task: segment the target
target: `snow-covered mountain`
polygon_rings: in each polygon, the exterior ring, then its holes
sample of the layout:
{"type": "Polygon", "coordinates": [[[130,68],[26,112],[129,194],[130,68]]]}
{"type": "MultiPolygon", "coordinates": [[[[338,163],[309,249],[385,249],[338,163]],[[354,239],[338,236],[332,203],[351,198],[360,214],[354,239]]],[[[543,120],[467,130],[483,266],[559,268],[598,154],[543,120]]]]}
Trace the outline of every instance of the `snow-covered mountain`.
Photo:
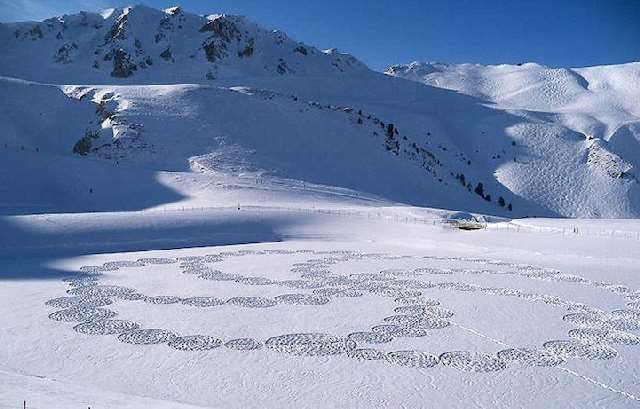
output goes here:
{"type": "Polygon", "coordinates": [[[351,56],[339,53],[334,49],[323,51],[292,40],[285,33],[264,29],[243,17],[217,14],[202,16],[187,13],[177,6],[162,11],[137,4],[137,6],[105,10],[100,13],[81,12],[80,14],[60,16],[36,23],[2,24],[0,34],[5,54],[2,61],[3,74],[36,81],[88,83],[179,83],[202,82],[219,78],[282,75],[355,75],[368,71],[364,65],[351,56]]]}
{"type": "Polygon", "coordinates": [[[638,170],[640,166],[640,63],[572,69],[546,67],[538,64],[484,66],[471,64],[457,65],[415,62],[407,65],[396,65],[388,68],[387,74],[476,97],[495,108],[521,117],[523,121],[506,128],[507,133],[520,140],[528,147],[527,159],[496,167],[496,178],[512,191],[527,196],[537,196],[551,207],[566,215],[599,217],[603,215],[632,216],[638,213],[638,170]],[[618,208],[612,214],[603,207],[618,208]]]}
{"type": "Polygon", "coordinates": [[[0,112],[0,120],[9,131],[1,135],[4,180],[0,192],[10,199],[3,205],[18,212],[25,202],[45,211],[98,210],[145,207],[187,197],[204,205],[212,200],[201,187],[228,176],[260,183],[276,183],[368,198],[373,203],[400,203],[509,216],[634,217],[640,215],[638,117],[639,64],[578,70],[550,70],[540,66],[482,68],[416,64],[392,67],[386,75],[371,71],[354,57],[333,50],[323,51],[293,40],[278,31],[267,30],[243,17],[223,15],[197,16],[176,7],[164,10],[137,6],[52,18],[42,22],[0,24],[0,89],[8,102],[0,112]],[[153,172],[178,172],[200,180],[189,184],[183,180],[158,188],[153,172]],[[138,202],[131,197],[137,189],[146,191],[138,202]]]}

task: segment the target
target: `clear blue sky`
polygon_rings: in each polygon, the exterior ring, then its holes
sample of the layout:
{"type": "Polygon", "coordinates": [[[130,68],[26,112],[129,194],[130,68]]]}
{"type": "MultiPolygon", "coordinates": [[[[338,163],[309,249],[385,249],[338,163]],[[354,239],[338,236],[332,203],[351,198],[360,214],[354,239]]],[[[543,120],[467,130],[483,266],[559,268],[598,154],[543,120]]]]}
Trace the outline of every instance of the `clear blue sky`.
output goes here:
{"type": "MultiPolygon", "coordinates": [[[[574,67],[640,61],[640,0],[406,0],[271,0],[185,0],[181,1],[147,0],[133,0],[153,7],[164,8],[178,4],[188,11],[200,14],[220,12],[245,15],[267,27],[281,29],[294,38],[322,48],[335,47],[353,54],[374,69],[380,70],[391,64],[409,62],[414,60],[458,63],[465,62],[489,64],[533,61],[552,66],[574,67]]],[[[40,19],[60,14],[128,4],[126,0],[0,0],[0,21],[40,19]]]]}

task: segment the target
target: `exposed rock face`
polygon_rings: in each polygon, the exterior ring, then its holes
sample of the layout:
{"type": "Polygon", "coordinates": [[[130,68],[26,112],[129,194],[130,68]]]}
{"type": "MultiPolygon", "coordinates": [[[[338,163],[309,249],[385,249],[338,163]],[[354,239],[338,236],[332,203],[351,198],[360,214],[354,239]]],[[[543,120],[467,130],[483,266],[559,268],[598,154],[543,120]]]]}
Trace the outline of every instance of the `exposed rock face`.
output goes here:
{"type": "Polygon", "coordinates": [[[277,72],[281,75],[282,75],[286,74],[289,70],[289,69],[285,61],[281,59],[280,59],[279,63],[276,68],[277,72]]]}
{"type": "Polygon", "coordinates": [[[160,57],[167,61],[172,61],[173,58],[172,57],[171,49],[168,47],[167,49],[163,51],[160,55],[160,57]]]}
{"type": "Polygon", "coordinates": [[[241,75],[259,76],[300,75],[333,75],[342,73],[361,74],[370,71],[362,64],[344,54],[321,51],[291,39],[282,32],[264,29],[243,17],[230,15],[214,15],[204,16],[187,13],[176,7],[160,10],[139,5],[107,10],[101,13],[82,13],[51,18],[41,23],[12,23],[7,31],[0,23],[0,42],[6,49],[6,57],[0,53],[0,75],[19,77],[44,82],[78,81],[88,83],[106,83],[111,78],[126,78],[147,71],[143,81],[161,82],[170,81],[196,82],[241,75]],[[48,69],[33,57],[42,54],[43,48],[50,57],[49,63],[69,65],[69,70],[48,69]],[[158,58],[173,64],[152,64],[158,58]]]}
{"type": "Polygon", "coordinates": [[[123,40],[127,38],[127,28],[128,14],[122,14],[115,22],[111,28],[108,32],[105,37],[105,43],[112,42],[116,40],[123,40]]]}
{"type": "Polygon", "coordinates": [[[247,42],[244,49],[243,50],[238,52],[238,57],[243,58],[247,58],[252,56],[254,51],[254,45],[255,41],[254,38],[250,38],[247,42]]]}
{"type": "Polygon", "coordinates": [[[603,146],[606,142],[599,140],[594,140],[589,146],[587,158],[587,164],[592,167],[599,169],[607,174],[612,178],[635,178],[631,172],[633,168],[631,164],[627,162],[614,153],[609,151],[603,146]]]}
{"type": "Polygon", "coordinates": [[[74,42],[70,44],[66,43],[61,47],[59,48],[54,56],[54,61],[58,63],[64,64],[68,64],[72,62],[72,53],[78,49],[78,45],[74,42]]]}
{"type": "Polygon", "coordinates": [[[120,48],[119,49],[115,49],[105,56],[105,60],[113,60],[113,71],[111,72],[111,76],[121,78],[125,78],[131,76],[133,72],[137,70],[136,64],[131,62],[129,54],[125,51],[120,48]]]}
{"type": "Polygon", "coordinates": [[[30,30],[30,32],[29,32],[32,38],[43,38],[44,36],[40,27],[40,25],[36,25],[35,27],[30,30]]]}
{"type": "Polygon", "coordinates": [[[218,16],[205,24],[199,31],[202,32],[213,32],[216,36],[220,38],[226,42],[229,42],[240,37],[240,32],[238,28],[235,23],[231,21],[224,16],[218,16]]]}
{"type": "MultiPolygon", "coordinates": [[[[215,62],[228,56],[227,50],[229,45],[233,42],[240,43],[242,38],[240,31],[235,23],[224,16],[216,16],[200,28],[199,32],[204,33],[213,33],[202,45],[206,58],[210,62],[215,62]]],[[[243,50],[238,51],[238,57],[241,58],[253,55],[254,38],[250,38],[243,50]]]]}
{"type": "Polygon", "coordinates": [[[205,52],[206,58],[209,62],[213,62],[226,56],[224,49],[227,47],[222,43],[217,43],[214,38],[208,42],[204,41],[202,48],[205,52]]]}

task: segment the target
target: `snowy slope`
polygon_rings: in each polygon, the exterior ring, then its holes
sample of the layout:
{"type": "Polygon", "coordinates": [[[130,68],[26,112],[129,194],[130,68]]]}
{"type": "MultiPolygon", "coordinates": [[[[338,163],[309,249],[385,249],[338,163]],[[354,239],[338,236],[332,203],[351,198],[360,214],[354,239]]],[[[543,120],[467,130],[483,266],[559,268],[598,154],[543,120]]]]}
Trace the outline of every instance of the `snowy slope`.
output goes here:
{"type": "Polygon", "coordinates": [[[468,64],[456,65],[417,62],[407,65],[390,66],[386,74],[424,83],[431,86],[452,90],[481,99],[493,107],[523,117],[522,122],[508,128],[507,132],[529,148],[526,157],[520,161],[495,167],[497,178],[506,186],[526,197],[543,196],[547,206],[567,215],[599,217],[605,215],[637,215],[638,203],[638,161],[640,150],[640,63],[575,69],[550,68],[536,64],[484,66],[468,64]]]}
{"type": "Polygon", "coordinates": [[[640,114],[640,63],[574,69],[558,68],[549,68],[538,64],[530,63],[517,66],[509,65],[484,66],[471,64],[453,65],[432,63],[414,63],[389,67],[387,74],[422,82],[432,86],[453,90],[491,102],[504,109],[514,109],[557,114],[557,122],[585,135],[606,140],[620,127],[639,120],[640,114]]]}
{"type": "MultiPolygon", "coordinates": [[[[635,217],[640,214],[640,193],[638,181],[637,64],[576,70],[550,69],[532,64],[516,67],[453,66],[416,64],[394,67],[389,73],[447,89],[434,88],[376,73],[349,55],[319,50],[288,38],[281,32],[266,30],[243,17],[221,15],[197,16],[176,8],[161,10],[138,6],[52,18],[43,22],[1,24],[0,82],[7,100],[16,100],[0,113],[10,131],[0,136],[9,159],[2,164],[7,175],[5,209],[18,209],[21,203],[45,203],[49,211],[75,207],[98,210],[120,207],[84,194],[106,178],[90,176],[94,169],[110,168],[115,179],[126,178],[126,165],[142,169],[135,175],[152,175],[154,171],[210,173],[256,181],[285,180],[287,185],[310,184],[359,192],[384,201],[509,216],[635,217]],[[52,189],[34,189],[41,173],[52,175],[46,185],[60,185],[61,204],[43,193],[52,189]],[[68,179],[53,176],[87,163],[77,190],[68,179]],[[32,103],[50,116],[41,119],[21,106],[32,103]],[[16,159],[28,145],[37,154],[28,160],[16,159]],[[30,164],[23,168],[9,164],[15,161],[30,164]]],[[[203,203],[209,200],[185,185],[150,187],[145,203],[166,203],[166,189],[203,203]]],[[[129,188],[106,195],[117,197],[129,188]]]]}
{"type": "MultiPolygon", "coordinates": [[[[454,202],[456,207],[488,213],[499,211],[498,206],[470,193],[427,153],[402,152],[395,145],[391,146],[379,119],[366,111],[360,114],[354,108],[321,104],[290,95],[244,87],[216,87],[196,85],[130,86],[125,87],[21,85],[17,81],[6,80],[7,95],[23,95],[22,86],[46,96],[21,115],[7,113],[7,121],[13,125],[7,144],[0,153],[6,158],[1,165],[6,182],[2,184],[5,209],[18,209],[23,204],[41,205],[43,211],[139,209],[189,196],[202,203],[212,200],[210,195],[200,189],[193,193],[190,183],[177,183],[168,188],[158,184],[153,175],[154,171],[186,173],[202,181],[195,184],[225,183],[226,177],[239,178],[250,184],[281,183],[310,190],[321,184],[341,196],[340,189],[349,189],[351,196],[375,195],[379,203],[409,203],[448,208],[454,202]],[[50,114],[48,92],[56,92],[62,103],[54,106],[80,107],[67,116],[50,114]],[[74,148],[85,139],[92,145],[86,157],[74,152],[74,148]],[[119,204],[137,184],[147,193],[128,198],[123,204],[119,204]],[[63,134],[46,130],[66,128],[63,134]],[[40,130],[32,130],[33,123],[39,124],[40,130]]],[[[415,143],[398,135],[393,138],[408,147],[415,143]]]]}

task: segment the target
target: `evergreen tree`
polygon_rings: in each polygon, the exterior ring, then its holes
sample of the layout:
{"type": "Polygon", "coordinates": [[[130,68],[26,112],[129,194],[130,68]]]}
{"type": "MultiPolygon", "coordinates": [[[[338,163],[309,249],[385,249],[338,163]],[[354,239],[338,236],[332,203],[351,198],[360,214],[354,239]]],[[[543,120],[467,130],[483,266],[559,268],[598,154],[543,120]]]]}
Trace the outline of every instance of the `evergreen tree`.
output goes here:
{"type": "Polygon", "coordinates": [[[477,194],[484,197],[484,193],[483,184],[480,182],[479,182],[474,190],[476,194],[477,194]]]}
{"type": "Polygon", "coordinates": [[[390,139],[391,138],[394,136],[394,125],[391,123],[390,122],[387,126],[387,135],[390,139]]]}

